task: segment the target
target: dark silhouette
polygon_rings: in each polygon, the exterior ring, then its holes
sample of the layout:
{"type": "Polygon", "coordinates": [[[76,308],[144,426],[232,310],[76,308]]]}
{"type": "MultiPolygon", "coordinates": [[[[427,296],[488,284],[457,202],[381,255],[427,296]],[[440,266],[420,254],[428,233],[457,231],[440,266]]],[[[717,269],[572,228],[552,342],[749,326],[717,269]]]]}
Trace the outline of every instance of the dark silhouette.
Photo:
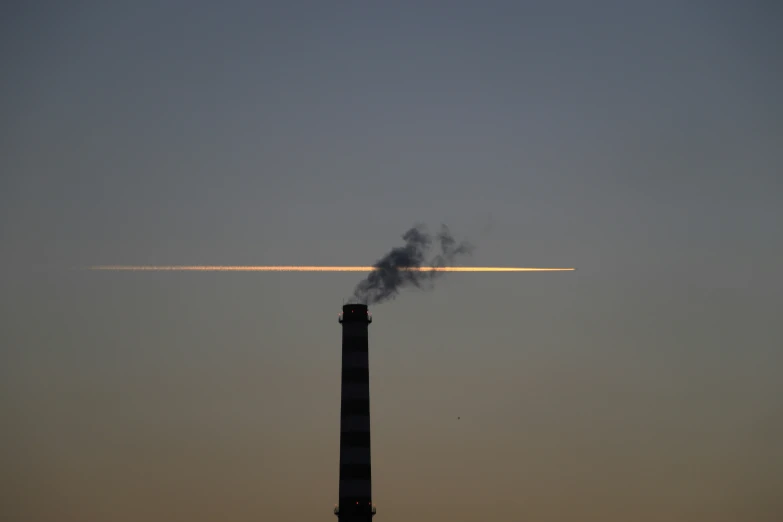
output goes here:
{"type": "Polygon", "coordinates": [[[372,503],[371,492],[370,398],[369,390],[368,325],[373,321],[367,306],[362,304],[343,305],[339,320],[342,325],[342,360],[340,432],[339,503],[334,512],[341,522],[369,522],[375,514],[375,509],[372,503]]]}

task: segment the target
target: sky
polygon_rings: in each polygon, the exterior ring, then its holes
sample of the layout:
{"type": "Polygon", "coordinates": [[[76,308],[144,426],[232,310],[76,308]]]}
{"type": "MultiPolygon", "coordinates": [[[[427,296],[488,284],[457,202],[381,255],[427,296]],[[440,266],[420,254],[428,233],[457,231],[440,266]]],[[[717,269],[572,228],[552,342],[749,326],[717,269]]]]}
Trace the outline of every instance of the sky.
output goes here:
{"type": "Polygon", "coordinates": [[[336,315],[362,274],[89,272],[84,267],[103,264],[368,265],[402,242],[401,235],[415,223],[448,227],[477,246],[469,265],[577,267],[574,273],[446,274],[433,292],[408,291],[374,308],[370,336],[373,491],[379,521],[464,522],[477,520],[691,522],[780,521],[783,477],[783,324],[780,320],[783,141],[782,7],[770,1],[540,2],[258,2],[228,1],[39,2],[4,2],[0,10],[0,365],[0,510],[4,520],[24,522],[332,520],[338,485],[341,330],[336,315]]]}

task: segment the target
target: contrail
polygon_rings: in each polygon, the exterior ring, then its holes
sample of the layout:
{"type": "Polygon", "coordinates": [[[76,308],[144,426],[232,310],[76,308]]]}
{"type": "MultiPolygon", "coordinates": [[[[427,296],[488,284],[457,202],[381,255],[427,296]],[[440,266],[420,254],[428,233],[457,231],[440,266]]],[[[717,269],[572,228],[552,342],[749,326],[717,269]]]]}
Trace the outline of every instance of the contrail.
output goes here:
{"type": "Polygon", "coordinates": [[[423,225],[416,225],[403,234],[404,246],[394,247],[371,266],[350,266],[242,265],[101,265],[89,267],[90,270],[116,271],[180,271],[203,272],[362,272],[368,274],[355,287],[349,301],[373,305],[394,299],[404,287],[432,289],[436,278],[445,272],[550,272],[572,271],[576,268],[522,267],[486,267],[454,266],[458,257],[470,255],[474,247],[465,241],[457,243],[446,226],[442,225],[440,231],[432,237],[423,225]],[[428,261],[428,253],[434,242],[439,248],[439,252],[428,261]]]}
{"type": "MultiPolygon", "coordinates": [[[[89,270],[106,271],[193,271],[216,272],[371,272],[383,269],[375,266],[324,266],[272,265],[250,265],[246,266],[236,265],[99,265],[88,267],[89,270]]],[[[577,268],[516,267],[484,267],[462,266],[440,267],[417,267],[397,267],[395,270],[415,272],[540,272],[573,271],[577,268]]]]}

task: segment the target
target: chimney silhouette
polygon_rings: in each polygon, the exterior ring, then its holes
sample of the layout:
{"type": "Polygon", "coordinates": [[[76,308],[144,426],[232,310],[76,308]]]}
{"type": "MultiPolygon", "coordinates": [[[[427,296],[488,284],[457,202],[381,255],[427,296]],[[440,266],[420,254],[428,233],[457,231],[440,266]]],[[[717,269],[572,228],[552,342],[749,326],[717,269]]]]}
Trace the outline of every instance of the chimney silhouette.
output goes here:
{"type": "Polygon", "coordinates": [[[334,512],[340,522],[369,522],[375,514],[375,508],[372,503],[371,472],[369,362],[368,351],[368,327],[372,320],[367,305],[359,304],[344,305],[338,319],[342,326],[342,365],[341,388],[339,493],[339,503],[335,508],[334,512]]]}

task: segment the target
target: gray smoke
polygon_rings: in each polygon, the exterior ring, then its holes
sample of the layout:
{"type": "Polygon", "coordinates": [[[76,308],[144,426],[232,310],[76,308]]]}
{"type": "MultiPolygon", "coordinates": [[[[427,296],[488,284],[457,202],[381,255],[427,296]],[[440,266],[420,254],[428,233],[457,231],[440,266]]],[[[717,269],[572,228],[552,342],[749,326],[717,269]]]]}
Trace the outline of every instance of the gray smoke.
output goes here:
{"type": "Polygon", "coordinates": [[[375,304],[394,299],[402,288],[410,286],[425,290],[434,289],[434,279],[441,276],[444,272],[430,271],[409,271],[400,269],[408,267],[443,267],[452,266],[457,257],[470,254],[474,248],[466,242],[457,243],[446,226],[442,225],[440,231],[433,238],[423,225],[417,225],[407,231],[402,237],[405,242],[404,246],[394,248],[374,264],[375,270],[369,273],[368,277],[357,284],[352,300],[364,304],[375,304]],[[427,262],[427,256],[433,243],[437,243],[439,251],[427,262]]]}

